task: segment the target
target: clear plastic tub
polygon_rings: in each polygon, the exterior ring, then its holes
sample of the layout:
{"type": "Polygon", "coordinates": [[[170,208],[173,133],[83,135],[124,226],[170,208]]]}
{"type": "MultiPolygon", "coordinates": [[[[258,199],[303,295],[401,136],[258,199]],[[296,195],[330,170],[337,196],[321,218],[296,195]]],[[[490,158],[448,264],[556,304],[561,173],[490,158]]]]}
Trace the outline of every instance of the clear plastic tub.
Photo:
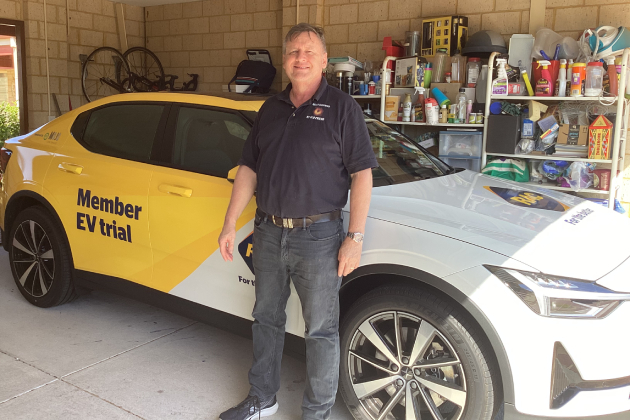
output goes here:
{"type": "Polygon", "coordinates": [[[600,62],[591,62],[587,64],[586,73],[586,79],[585,84],[584,95],[588,97],[598,97],[602,93],[603,87],[603,79],[604,73],[603,64],[600,62]]]}
{"type": "Polygon", "coordinates": [[[455,168],[459,168],[468,169],[477,172],[481,172],[481,158],[459,158],[453,157],[439,156],[440,160],[444,161],[447,164],[455,168]]]}
{"type": "Polygon", "coordinates": [[[482,140],[482,132],[460,131],[441,131],[439,135],[439,156],[460,158],[465,157],[474,157],[478,158],[481,156],[482,140]]]}

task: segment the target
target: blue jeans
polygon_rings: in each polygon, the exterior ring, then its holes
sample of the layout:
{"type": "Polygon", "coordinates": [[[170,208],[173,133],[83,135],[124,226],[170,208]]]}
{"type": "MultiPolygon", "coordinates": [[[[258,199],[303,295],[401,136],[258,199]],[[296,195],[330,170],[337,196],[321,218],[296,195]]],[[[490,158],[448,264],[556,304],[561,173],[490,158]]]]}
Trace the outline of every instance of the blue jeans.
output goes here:
{"type": "Polygon", "coordinates": [[[329,418],[337,391],[339,364],[339,290],[341,279],[337,274],[339,249],[344,237],[342,220],[316,223],[308,227],[282,228],[256,215],[253,242],[253,261],[256,283],[256,301],[253,312],[253,363],[249,373],[251,388],[249,394],[256,396],[264,402],[278,393],[280,386],[280,371],[284,341],[286,318],[285,307],[291,292],[289,284],[292,280],[300,299],[306,327],[305,335],[307,379],[302,406],[304,420],[321,420],[329,418]]]}

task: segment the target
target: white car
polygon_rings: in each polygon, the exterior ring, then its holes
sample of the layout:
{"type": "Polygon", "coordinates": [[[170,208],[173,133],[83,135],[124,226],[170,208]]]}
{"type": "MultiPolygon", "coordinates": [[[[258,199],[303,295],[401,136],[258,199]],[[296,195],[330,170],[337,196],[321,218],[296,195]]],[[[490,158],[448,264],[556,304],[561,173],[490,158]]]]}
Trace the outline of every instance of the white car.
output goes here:
{"type": "MultiPolygon", "coordinates": [[[[630,238],[630,220],[612,211],[576,197],[449,167],[407,138],[375,119],[366,119],[379,165],[373,172],[374,186],[360,267],[343,280],[341,291],[341,392],[354,417],[364,420],[525,420],[529,419],[630,420],[630,253],[621,238],[630,238]]],[[[17,287],[32,304],[46,307],[72,300],[75,286],[104,287],[213,323],[251,320],[255,280],[251,265],[251,237],[255,205],[252,201],[237,225],[238,252],[231,264],[222,260],[216,244],[231,192],[234,166],[260,103],[178,94],[127,94],[95,102],[68,113],[30,134],[7,141],[0,154],[1,181],[0,212],[3,233],[17,287]],[[142,153],[135,153],[137,136],[143,136],[142,153]]],[[[300,338],[305,329],[297,294],[293,293],[287,305],[287,332],[300,338]]]]}

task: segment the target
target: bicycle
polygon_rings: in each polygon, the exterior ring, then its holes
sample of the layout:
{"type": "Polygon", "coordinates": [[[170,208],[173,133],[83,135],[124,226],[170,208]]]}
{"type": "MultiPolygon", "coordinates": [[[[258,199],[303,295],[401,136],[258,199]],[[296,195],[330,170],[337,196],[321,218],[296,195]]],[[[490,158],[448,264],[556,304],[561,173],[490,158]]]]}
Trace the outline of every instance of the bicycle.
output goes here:
{"type": "Polygon", "coordinates": [[[89,102],[115,93],[170,91],[193,91],[197,89],[198,81],[198,74],[187,74],[192,78],[180,87],[175,87],[175,81],[179,76],[165,74],[161,63],[153,52],[143,47],[134,47],[129,49],[123,54],[111,47],[101,47],[92,52],[84,62],[82,74],[82,86],[84,95],[89,102]]]}

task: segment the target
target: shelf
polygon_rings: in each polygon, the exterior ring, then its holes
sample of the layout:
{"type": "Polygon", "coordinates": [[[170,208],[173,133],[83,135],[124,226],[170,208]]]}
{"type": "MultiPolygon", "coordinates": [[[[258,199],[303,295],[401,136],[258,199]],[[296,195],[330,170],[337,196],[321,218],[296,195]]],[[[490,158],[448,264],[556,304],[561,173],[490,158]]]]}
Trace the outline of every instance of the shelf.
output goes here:
{"type": "Polygon", "coordinates": [[[583,189],[576,191],[570,188],[566,187],[557,186],[550,183],[546,183],[540,184],[536,182],[524,182],[520,184],[522,184],[542,188],[553,190],[572,192],[581,193],[586,193],[597,194],[608,195],[610,191],[604,190],[590,189],[583,189]]]}
{"type": "Polygon", "coordinates": [[[356,99],[372,99],[381,98],[381,95],[352,95],[350,96],[356,99]]]}
{"type": "Polygon", "coordinates": [[[547,101],[599,101],[600,99],[604,100],[608,102],[614,99],[613,103],[617,102],[617,97],[570,97],[572,96],[564,97],[557,97],[553,96],[549,97],[535,96],[507,96],[491,95],[489,99],[496,100],[518,100],[522,101],[526,100],[547,101]]]}
{"type": "Polygon", "coordinates": [[[383,121],[384,123],[392,125],[408,125],[427,126],[432,127],[430,126],[441,127],[451,127],[477,129],[483,129],[486,123],[478,124],[467,124],[445,123],[441,123],[430,125],[432,124],[417,122],[413,122],[391,121],[383,121]]]}
{"type": "Polygon", "coordinates": [[[609,164],[612,163],[612,160],[590,159],[586,158],[573,157],[569,157],[549,155],[544,156],[540,155],[520,154],[508,154],[487,152],[485,153],[489,156],[499,156],[520,158],[527,159],[553,160],[578,161],[609,164]]]}

